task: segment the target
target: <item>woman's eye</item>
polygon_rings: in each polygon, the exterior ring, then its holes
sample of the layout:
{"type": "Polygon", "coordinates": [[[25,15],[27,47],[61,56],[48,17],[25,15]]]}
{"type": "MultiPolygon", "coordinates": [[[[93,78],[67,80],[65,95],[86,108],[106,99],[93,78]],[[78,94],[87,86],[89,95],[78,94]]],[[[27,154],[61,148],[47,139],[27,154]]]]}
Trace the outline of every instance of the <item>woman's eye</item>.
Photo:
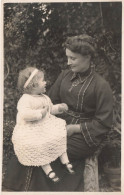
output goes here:
{"type": "Polygon", "coordinates": [[[71,60],[75,60],[77,58],[71,57],[71,60]]]}

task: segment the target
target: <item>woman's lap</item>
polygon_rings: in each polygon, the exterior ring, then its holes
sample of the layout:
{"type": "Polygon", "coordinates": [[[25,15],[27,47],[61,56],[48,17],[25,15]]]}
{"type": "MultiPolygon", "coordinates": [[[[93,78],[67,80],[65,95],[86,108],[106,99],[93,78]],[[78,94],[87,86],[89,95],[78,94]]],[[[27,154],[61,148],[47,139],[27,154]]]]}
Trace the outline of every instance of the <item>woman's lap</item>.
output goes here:
{"type": "Polygon", "coordinates": [[[11,161],[9,161],[7,174],[4,180],[3,185],[4,189],[9,189],[15,191],[81,191],[82,188],[83,190],[83,178],[84,160],[76,162],[78,161],[73,162],[74,170],[75,168],[76,174],[74,175],[69,175],[66,171],[62,166],[59,160],[54,161],[52,164],[53,171],[54,169],[56,173],[61,179],[61,181],[57,184],[53,184],[45,175],[41,168],[42,167],[26,167],[20,164],[15,156],[14,155],[11,159],[11,161]]]}
{"type": "Polygon", "coordinates": [[[74,160],[77,159],[75,160],[83,159],[91,155],[92,155],[95,150],[95,148],[90,148],[86,143],[82,134],[76,134],[72,136],[73,137],[68,138],[67,143],[67,152],[70,159],[70,160],[74,160]]]}
{"type": "Polygon", "coordinates": [[[17,191],[82,191],[83,187],[83,178],[84,160],[86,156],[90,155],[93,151],[88,147],[83,139],[83,136],[80,134],[75,134],[75,135],[69,138],[68,139],[67,143],[68,147],[67,151],[70,159],[73,164],[76,174],[74,175],[70,175],[66,173],[66,169],[62,167],[62,163],[61,165],[59,158],[55,162],[51,163],[51,165],[53,169],[61,179],[61,180],[58,184],[54,184],[50,181],[49,180],[43,172],[41,167],[26,167],[20,164],[17,159],[15,155],[9,161],[7,168],[7,173],[4,180],[3,184],[4,188],[6,188],[17,191]]]}

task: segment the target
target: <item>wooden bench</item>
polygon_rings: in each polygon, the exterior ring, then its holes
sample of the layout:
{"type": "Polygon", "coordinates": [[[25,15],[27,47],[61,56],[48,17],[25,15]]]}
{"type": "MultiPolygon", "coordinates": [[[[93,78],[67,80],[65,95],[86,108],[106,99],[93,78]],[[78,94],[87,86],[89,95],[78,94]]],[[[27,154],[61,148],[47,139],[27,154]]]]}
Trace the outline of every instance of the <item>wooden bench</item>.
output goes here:
{"type": "Polygon", "coordinates": [[[107,137],[100,145],[96,152],[93,154],[94,155],[90,157],[85,160],[85,166],[83,176],[84,174],[84,187],[83,191],[86,192],[99,192],[99,181],[98,166],[98,157],[102,150],[106,145],[107,141],[107,137]]]}

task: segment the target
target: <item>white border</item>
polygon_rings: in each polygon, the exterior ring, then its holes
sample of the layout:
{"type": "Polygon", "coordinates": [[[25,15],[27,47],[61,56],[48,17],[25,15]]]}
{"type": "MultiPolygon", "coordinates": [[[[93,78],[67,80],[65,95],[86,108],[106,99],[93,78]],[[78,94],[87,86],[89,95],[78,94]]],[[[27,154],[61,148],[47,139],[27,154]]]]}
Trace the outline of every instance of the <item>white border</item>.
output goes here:
{"type": "MultiPolygon", "coordinates": [[[[0,47],[1,45],[0,52],[0,161],[1,159],[0,163],[1,161],[0,166],[0,183],[1,185],[2,181],[2,160],[1,160],[3,148],[3,93],[4,95],[3,88],[3,64],[4,64],[3,59],[4,61],[3,55],[4,57],[3,53],[4,51],[3,47],[4,49],[3,44],[3,5],[0,0],[1,9],[0,10],[0,17],[1,15],[0,20],[0,47]]],[[[1,191],[2,186],[0,185],[0,191],[1,191]]]]}
{"type": "Polygon", "coordinates": [[[102,1],[98,0],[1,0],[2,3],[43,3],[52,2],[50,3],[59,2],[57,3],[62,2],[66,3],[71,2],[122,2],[122,0],[100,0],[102,1]]]}
{"type": "MultiPolygon", "coordinates": [[[[3,36],[3,4],[6,3],[36,3],[59,2],[83,2],[122,2],[122,83],[121,81],[122,89],[122,93],[120,94],[124,94],[124,88],[122,84],[123,82],[124,69],[123,65],[124,59],[124,36],[123,38],[124,30],[124,21],[123,23],[124,15],[124,4],[122,0],[100,0],[102,1],[96,0],[55,0],[14,0],[0,0],[1,1],[1,5],[0,9],[1,13],[0,14],[1,18],[0,23],[1,30],[0,31],[0,46],[1,44],[0,53],[0,57],[1,55],[0,62],[1,62],[0,69],[0,127],[1,133],[3,130],[3,98],[4,94],[3,89],[3,68],[4,60],[3,55],[4,57],[3,36]]],[[[87,195],[91,194],[92,195],[104,194],[115,195],[124,195],[124,167],[123,169],[124,163],[124,157],[123,152],[122,153],[122,163],[121,176],[122,180],[121,187],[121,192],[1,192],[1,190],[0,191],[2,195],[19,195],[17,194],[24,195],[43,195],[41,194],[50,195],[59,195],[63,194],[66,195],[71,194],[80,195],[82,194],[87,195]]],[[[122,129],[123,131],[124,123],[124,109],[123,111],[124,105],[124,97],[122,97],[122,129]]],[[[124,137],[122,133],[122,151],[123,151],[124,147],[124,137]]],[[[0,164],[1,165],[0,168],[1,174],[0,181],[2,178],[2,165],[0,164]]],[[[0,155],[1,157],[2,155],[2,144],[1,142],[0,155]]],[[[2,132],[0,135],[0,140],[2,143],[2,132]]],[[[1,185],[0,184],[0,189],[1,189],[1,185]]],[[[0,182],[1,184],[1,180],[0,182]]]]}

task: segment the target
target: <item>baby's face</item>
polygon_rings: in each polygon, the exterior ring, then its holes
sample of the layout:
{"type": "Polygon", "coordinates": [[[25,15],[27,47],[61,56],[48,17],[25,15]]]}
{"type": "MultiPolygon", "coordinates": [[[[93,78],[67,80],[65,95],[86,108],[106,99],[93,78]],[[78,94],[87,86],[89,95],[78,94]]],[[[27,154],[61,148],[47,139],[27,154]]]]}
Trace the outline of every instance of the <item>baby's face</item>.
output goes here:
{"type": "Polygon", "coordinates": [[[46,91],[46,80],[45,82],[44,77],[42,77],[38,79],[38,85],[35,90],[36,90],[36,93],[39,94],[47,92],[46,91]]]}

